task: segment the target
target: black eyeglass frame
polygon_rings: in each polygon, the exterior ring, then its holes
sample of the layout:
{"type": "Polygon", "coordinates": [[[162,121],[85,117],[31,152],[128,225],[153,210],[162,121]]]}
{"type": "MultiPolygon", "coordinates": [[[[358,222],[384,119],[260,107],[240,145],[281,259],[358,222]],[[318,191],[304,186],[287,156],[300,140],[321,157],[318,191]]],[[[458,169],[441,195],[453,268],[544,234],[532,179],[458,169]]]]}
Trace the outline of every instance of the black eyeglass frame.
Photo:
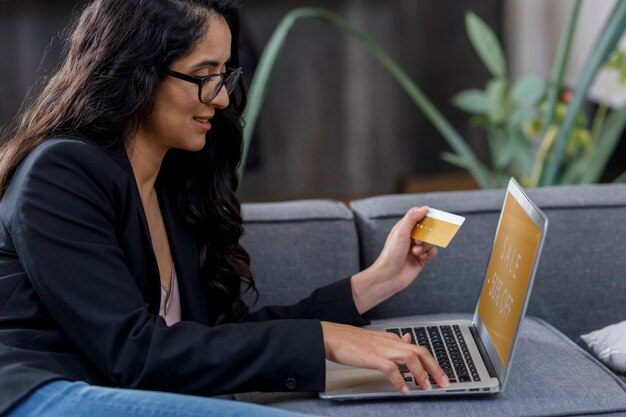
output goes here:
{"type": "Polygon", "coordinates": [[[230,95],[234,90],[240,77],[244,70],[240,67],[238,68],[228,68],[229,72],[225,74],[213,74],[203,77],[198,77],[192,76],[169,69],[165,69],[164,74],[198,85],[198,98],[201,103],[207,104],[214,100],[225,85],[227,88],[227,93],[230,95]],[[210,99],[206,101],[202,101],[202,90],[205,84],[209,82],[218,76],[220,79],[210,99]]]}

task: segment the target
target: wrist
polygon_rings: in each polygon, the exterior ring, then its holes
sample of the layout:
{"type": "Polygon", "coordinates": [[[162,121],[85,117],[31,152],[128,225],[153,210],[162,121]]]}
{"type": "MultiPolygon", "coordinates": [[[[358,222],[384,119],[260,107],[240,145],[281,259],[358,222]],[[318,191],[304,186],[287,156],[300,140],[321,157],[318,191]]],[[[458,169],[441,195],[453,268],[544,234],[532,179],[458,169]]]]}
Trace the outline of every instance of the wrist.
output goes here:
{"type": "Polygon", "coordinates": [[[372,308],[394,295],[398,291],[395,291],[391,277],[385,275],[381,269],[375,264],[370,267],[352,276],[351,279],[352,293],[355,305],[359,314],[363,315],[372,308]]]}
{"type": "Polygon", "coordinates": [[[320,321],[321,326],[322,330],[323,343],[325,358],[332,361],[334,359],[332,355],[334,339],[334,335],[333,331],[335,327],[335,323],[323,321],[320,321]]]}

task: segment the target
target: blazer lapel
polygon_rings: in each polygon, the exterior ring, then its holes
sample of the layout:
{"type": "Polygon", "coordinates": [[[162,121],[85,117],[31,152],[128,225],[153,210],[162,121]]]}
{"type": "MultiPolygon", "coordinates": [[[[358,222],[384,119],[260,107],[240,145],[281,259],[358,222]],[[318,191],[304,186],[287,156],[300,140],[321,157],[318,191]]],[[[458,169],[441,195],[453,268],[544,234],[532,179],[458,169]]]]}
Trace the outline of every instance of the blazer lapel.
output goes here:
{"type": "Polygon", "coordinates": [[[139,265],[135,265],[134,276],[144,276],[145,281],[141,284],[144,288],[144,294],[149,304],[149,311],[155,315],[159,314],[161,292],[160,279],[157,260],[154,251],[144,208],[142,204],[141,198],[132,167],[124,146],[123,141],[119,140],[109,149],[109,153],[112,157],[124,170],[130,178],[132,198],[135,206],[134,215],[136,215],[140,226],[141,239],[143,250],[143,259],[144,263],[139,262],[139,265]]]}
{"type": "Polygon", "coordinates": [[[178,281],[181,305],[181,320],[191,320],[208,325],[208,314],[204,289],[200,280],[200,263],[198,249],[193,237],[181,220],[176,211],[172,200],[173,196],[167,192],[167,187],[158,180],[156,187],[163,219],[168,237],[178,281]]]}
{"type": "MultiPolygon", "coordinates": [[[[172,193],[168,192],[166,182],[158,178],[155,185],[166,231],[168,237],[178,281],[181,306],[181,320],[191,320],[201,323],[208,324],[208,313],[204,289],[200,281],[200,274],[199,253],[192,236],[179,217],[174,205],[172,193]]],[[[126,171],[133,181],[133,197],[136,203],[136,213],[142,225],[142,239],[144,243],[147,269],[146,295],[150,304],[150,311],[155,315],[159,313],[161,287],[157,261],[154,252],[149,232],[147,220],[135,179],[133,169],[121,140],[112,150],[111,154],[118,164],[126,171]]]]}

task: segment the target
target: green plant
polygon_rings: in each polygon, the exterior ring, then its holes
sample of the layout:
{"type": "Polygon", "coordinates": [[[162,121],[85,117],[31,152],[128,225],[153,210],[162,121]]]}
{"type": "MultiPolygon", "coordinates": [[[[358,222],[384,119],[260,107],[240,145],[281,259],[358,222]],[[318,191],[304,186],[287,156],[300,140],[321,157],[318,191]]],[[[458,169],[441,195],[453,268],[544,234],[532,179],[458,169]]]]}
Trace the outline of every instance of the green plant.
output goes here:
{"type": "MultiPolygon", "coordinates": [[[[244,137],[243,158],[238,170],[239,179],[242,179],[250,142],[264,100],[267,93],[268,84],[278,57],[283,47],[288,33],[297,20],[303,18],[312,18],[331,23],[359,41],[372,53],[400,84],[415,103],[424,113],[460,157],[478,161],[473,151],[465,142],[461,136],[437,109],[403,70],[371,39],[336,15],[327,10],[319,8],[299,8],[291,11],[283,18],[275,30],[267,44],[260,59],[249,89],[249,100],[243,117],[245,121],[244,130],[244,137]]],[[[487,168],[478,162],[472,166],[468,168],[478,183],[485,188],[495,186],[489,178],[487,168]]]]}
{"type": "MultiPolygon", "coordinates": [[[[467,32],[474,47],[493,77],[487,84],[484,90],[474,89],[464,91],[453,97],[453,103],[460,108],[475,115],[474,122],[485,129],[487,133],[491,162],[489,175],[497,185],[504,186],[510,175],[514,175],[526,186],[557,184],[590,183],[598,181],[626,125],[626,108],[613,112],[607,116],[608,108],[605,100],[601,102],[591,124],[582,110],[587,91],[599,67],[624,31],[624,26],[615,25],[610,18],[581,76],[581,83],[575,93],[564,89],[562,80],[581,4],[578,0],[571,10],[555,61],[550,86],[538,75],[527,74],[512,82],[507,79],[505,61],[501,46],[493,32],[479,17],[472,13],[466,15],[467,32]]],[[[616,49],[604,66],[620,71],[620,79],[623,84],[626,77],[624,53],[616,49]]],[[[450,162],[465,167],[471,166],[476,161],[445,153],[444,158],[450,162]]],[[[622,12],[621,21],[625,21],[622,12]]]]}
{"type": "MultiPolygon", "coordinates": [[[[500,44],[491,30],[473,12],[466,15],[468,34],[479,55],[493,77],[484,90],[475,89],[462,92],[453,99],[456,105],[475,114],[475,121],[487,130],[492,167],[483,164],[459,134],[404,71],[371,39],[328,10],[317,8],[302,8],[293,10],[284,17],[270,39],[261,57],[249,90],[249,104],[244,115],[244,155],[238,174],[242,178],[250,140],[262,106],[272,72],[290,29],[299,18],[315,18],[331,23],[359,41],[371,52],[401,85],[414,102],[433,124],[454,151],[441,156],[445,159],[468,170],[482,188],[501,187],[512,173],[528,186],[597,181],[614,149],[626,123],[626,107],[607,116],[607,107],[599,110],[594,122],[594,132],[590,132],[581,109],[589,87],[597,71],[614,48],[626,27],[626,1],[618,2],[599,37],[582,73],[578,87],[570,101],[563,100],[561,94],[563,74],[581,2],[577,0],[570,14],[554,65],[551,83],[547,85],[539,76],[527,75],[510,84],[506,76],[506,65],[500,44]]],[[[623,57],[617,53],[613,65],[621,68],[623,57]]]]}

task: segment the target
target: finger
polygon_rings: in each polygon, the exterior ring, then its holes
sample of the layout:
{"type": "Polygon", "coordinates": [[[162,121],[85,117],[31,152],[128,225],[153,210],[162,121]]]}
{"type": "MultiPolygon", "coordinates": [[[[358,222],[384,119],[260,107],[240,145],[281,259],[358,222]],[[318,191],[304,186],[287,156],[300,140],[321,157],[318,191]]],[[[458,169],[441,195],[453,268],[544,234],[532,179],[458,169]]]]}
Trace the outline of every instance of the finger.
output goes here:
{"type": "Polygon", "coordinates": [[[426,253],[427,252],[434,248],[434,245],[433,245],[429,243],[426,243],[422,245],[422,252],[426,253]]]}
{"type": "Polygon", "coordinates": [[[392,347],[396,347],[395,343],[400,341],[410,344],[412,343],[412,337],[410,333],[405,333],[400,336],[394,333],[386,332],[380,332],[376,331],[375,334],[368,336],[370,337],[383,336],[388,339],[394,342],[394,343],[390,344],[386,341],[380,341],[387,346],[392,347]]]}
{"type": "MultiPolygon", "coordinates": [[[[401,343],[402,347],[405,343],[411,344],[412,339],[411,334],[407,333],[400,336],[394,333],[386,332],[373,331],[371,335],[366,336],[371,340],[375,340],[373,338],[379,337],[383,337],[383,340],[379,340],[374,342],[379,346],[386,346],[390,348],[397,347],[397,343],[401,343]]],[[[383,356],[388,357],[388,354],[383,356]]]]}
{"type": "Polygon", "coordinates": [[[421,249],[421,251],[426,252],[432,248],[433,246],[433,244],[429,243],[419,240],[413,239],[413,247],[416,248],[416,247],[421,249]]]}
{"type": "Polygon", "coordinates": [[[409,233],[417,223],[423,219],[426,215],[428,211],[428,207],[425,206],[421,207],[413,207],[409,209],[402,219],[396,225],[409,233]]]}
{"type": "Polygon", "coordinates": [[[409,393],[409,389],[404,378],[400,372],[397,365],[392,361],[380,358],[379,360],[375,362],[375,368],[384,373],[388,379],[396,389],[400,392],[405,395],[409,393]]]}
{"type": "Polygon", "coordinates": [[[416,347],[417,355],[424,371],[431,375],[440,387],[445,387],[449,386],[449,381],[445,373],[438,363],[428,350],[422,347],[416,347]]]}
{"type": "Polygon", "coordinates": [[[432,247],[416,256],[427,258],[433,258],[437,255],[438,251],[439,250],[435,247],[432,247]]]}
{"type": "Polygon", "coordinates": [[[374,337],[381,336],[387,339],[398,341],[402,337],[394,333],[389,332],[373,331],[364,329],[360,329],[370,333],[366,336],[370,338],[374,337]]]}
{"type": "Polygon", "coordinates": [[[429,379],[429,377],[418,357],[414,352],[406,362],[406,366],[411,372],[416,382],[422,389],[427,390],[433,389],[429,379]]]}
{"type": "Polygon", "coordinates": [[[438,249],[435,247],[433,247],[426,252],[425,252],[420,255],[419,256],[420,260],[427,261],[429,261],[436,257],[438,253],[438,249]]]}
{"type": "Polygon", "coordinates": [[[413,226],[418,222],[422,220],[427,214],[429,209],[427,206],[422,206],[420,207],[415,207],[413,208],[407,213],[409,218],[412,223],[412,227],[413,226]]]}

